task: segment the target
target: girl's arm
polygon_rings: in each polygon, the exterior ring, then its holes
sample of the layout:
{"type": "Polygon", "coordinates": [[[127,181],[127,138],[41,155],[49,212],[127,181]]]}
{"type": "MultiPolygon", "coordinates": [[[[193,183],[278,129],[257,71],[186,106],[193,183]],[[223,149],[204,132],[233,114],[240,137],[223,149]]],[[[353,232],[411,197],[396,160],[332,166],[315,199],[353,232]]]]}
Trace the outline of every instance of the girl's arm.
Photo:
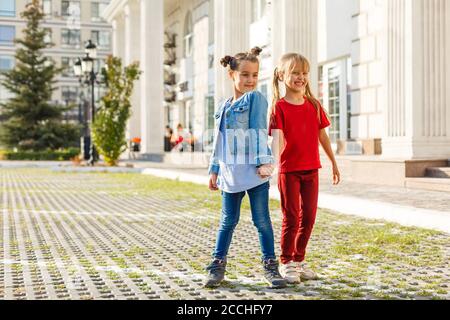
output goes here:
{"type": "Polygon", "coordinates": [[[251,103],[249,119],[249,127],[251,134],[253,140],[251,144],[252,152],[255,157],[254,161],[257,167],[273,164],[274,160],[270,149],[268,145],[268,127],[267,120],[268,104],[266,98],[260,93],[256,91],[251,93],[251,103]]]}
{"type": "Polygon", "coordinates": [[[335,185],[339,184],[340,180],[340,174],[334,154],[332,150],[331,143],[325,129],[321,129],[319,135],[319,141],[332,164],[333,168],[333,184],[335,185]]]}
{"type": "Polygon", "coordinates": [[[280,129],[272,129],[271,132],[273,138],[271,146],[275,163],[278,167],[279,165],[281,151],[284,147],[285,141],[283,131],[280,129]]]}

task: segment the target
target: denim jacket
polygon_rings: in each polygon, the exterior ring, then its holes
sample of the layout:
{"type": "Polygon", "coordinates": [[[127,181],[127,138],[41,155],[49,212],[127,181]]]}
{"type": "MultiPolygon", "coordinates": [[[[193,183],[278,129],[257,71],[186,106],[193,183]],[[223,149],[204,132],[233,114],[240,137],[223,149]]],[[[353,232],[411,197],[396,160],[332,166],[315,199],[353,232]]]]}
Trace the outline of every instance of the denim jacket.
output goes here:
{"type": "Polygon", "coordinates": [[[257,91],[253,91],[243,95],[243,96],[233,103],[231,107],[226,110],[226,105],[230,102],[231,98],[222,103],[215,115],[215,135],[213,145],[213,150],[210,161],[209,172],[218,174],[220,167],[219,163],[218,140],[221,134],[220,129],[224,117],[226,117],[226,130],[228,145],[227,147],[232,155],[250,154],[254,156],[253,162],[256,167],[266,164],[270,164],[274,163],[273,157],[270,149],[268,145],[268,139],[267,120],[268,104],[266,99],[262,94],[257,91]]]}

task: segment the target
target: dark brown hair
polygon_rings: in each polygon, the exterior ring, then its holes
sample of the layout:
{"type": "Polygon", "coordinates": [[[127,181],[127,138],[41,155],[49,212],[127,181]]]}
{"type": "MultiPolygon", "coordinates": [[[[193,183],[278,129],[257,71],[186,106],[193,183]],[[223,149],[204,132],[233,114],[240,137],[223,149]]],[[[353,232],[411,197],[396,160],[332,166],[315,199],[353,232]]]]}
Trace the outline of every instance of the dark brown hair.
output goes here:
{"type": "Polygon", "coordinates": [[[241,63],[241,62],[246,61],[254,62],[255,63],[259,63],[259,61],[258,57],[262,51],[262,49],[258,47],[254,47],[254,48],[249,51],[250,52],[243,53],[239,53],[233,57],[234,56],[226,56],[220,60],[220,64],[225,68],[229,67],[230,70],[236,71],[238,70],[241,63]]]}

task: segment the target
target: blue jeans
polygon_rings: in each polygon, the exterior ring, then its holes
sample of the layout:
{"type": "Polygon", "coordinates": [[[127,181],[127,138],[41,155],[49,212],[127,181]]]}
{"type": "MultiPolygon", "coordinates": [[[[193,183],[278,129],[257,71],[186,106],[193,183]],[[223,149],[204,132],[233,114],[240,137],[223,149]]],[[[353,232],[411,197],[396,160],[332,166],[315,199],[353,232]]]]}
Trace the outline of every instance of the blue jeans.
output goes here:
{"type": "Polygon", "coordinates": [[[227,256],[232,239],[233,233],[239,221],[241,204],[246,192],[248,193],[250,200],[252,219],[258,231],[260,244],[262,252],[262,257],[264,260],[271,259],[276,259],[274,248],[274,237],[272,225],[269,212],[269,193],[270,183],[268,182],[249,190],[238,193],[230,193],[222,192],[222,215],[221,222],[217,237],[216,245],[214,253],[214,258],[223,260],[227,256]]]}

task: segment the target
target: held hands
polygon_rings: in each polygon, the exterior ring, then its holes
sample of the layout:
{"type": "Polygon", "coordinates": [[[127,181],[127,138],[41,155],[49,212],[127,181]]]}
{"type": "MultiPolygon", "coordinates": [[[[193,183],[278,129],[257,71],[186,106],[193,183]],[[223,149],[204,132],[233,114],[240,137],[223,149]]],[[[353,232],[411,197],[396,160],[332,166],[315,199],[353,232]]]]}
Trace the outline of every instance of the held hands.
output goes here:
{"type": "Polygon", "coordinates": [[[263,165],[257,169],[257,173],[260,177],[260,178],[264,179],[272,176],[273,172],[274,174],[275,166],[272,164],[267,164],[263,165]]]}
{"type": "Polygon", "coordinates": [[[340,174],[337,164],[333,164],[333,185],[337,185],[339,184],[341,180],[340,179],[340,174]]]}
{"type": "Polygon", "coordinates": [[[218,189],[217,183],[218,175],[216,174],[212,174],[210,175],[209,184],[209,189],[212,191],[217,191],[218,189]]]}

